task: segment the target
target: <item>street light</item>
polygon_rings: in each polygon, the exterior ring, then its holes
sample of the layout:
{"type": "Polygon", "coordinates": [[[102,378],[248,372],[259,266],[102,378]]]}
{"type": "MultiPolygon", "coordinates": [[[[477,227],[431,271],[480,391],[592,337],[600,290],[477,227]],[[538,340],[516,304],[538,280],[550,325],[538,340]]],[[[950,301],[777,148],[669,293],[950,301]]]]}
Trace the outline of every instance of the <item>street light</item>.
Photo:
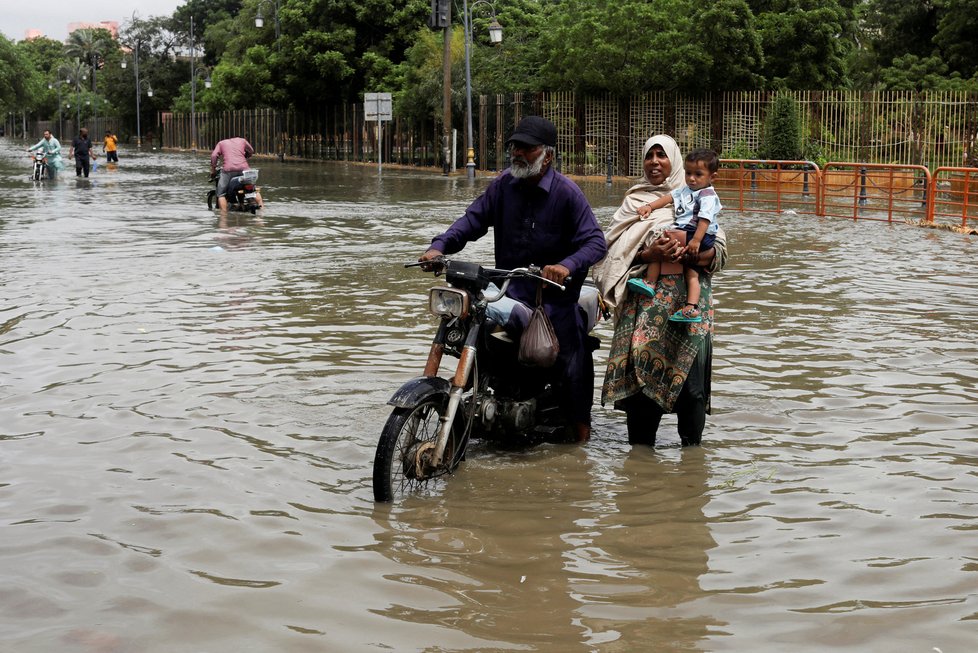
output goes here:
{"type": "MultiPolygon", "coordinates": [[[[195,55],[194,28],[194,19],[192,15],[190,18],[190,40],[191,78],[191,149],[194,154],[197,150],[196,109],[195,111],[196,86],[198,77],[200,71],[196,68],[195,55]]],[[[209,74],[205,83],[206,89],[211,87],[209,74]]],[[[207,70],[205,67],[200,70],[207,70]]]]}
{"type": "Polygon", "coordinates": [[[273,4],[273,17],[275,29],[276,46],[279,47],[278,42],[280,35],[279,6],[279,0],[262,0],[258,3],[255,20],[255,27],[261,29],[264,25],[264,18],[262,12],[262,6],[269,3],[273,4]]]}
{"type": "Polygon", "coordinates": [[[136,90],[136,111],[137,133],[137,147],[141,147],[141,131],[140,104],[142,85],[145,84],[147,88],[147,96],[151,98],[153,95],[153,90],[149,81],[145,79],[137,81],[136,90]]]}
{"type": "MultiPolygon", "coordinates": [[[[267,4],[272,4],[273,8],[273,16],[275,31],[276,50],[280,51],[281,46],[280,41],[281,32],[280,27],[279,10],[280,6],[279,0],[261,0],[257,6],[255,20],[255,27],[261,29],[264,25],[264,17],[262,11],[262,7],[267,4]]],[[[276,108],[275,112],[276,134],[275,140],[278,151],[278,157],[280,161],[284,160],[284,147],[279,145],[281,133],[280,110],[276,108]]]]}
{"type": "MultiPolygon", "coordinates": [[[[87,81],[87,74],[81,74],[79,79],[76,75],[74,83],[76,94],[76,122],[75,127],[76,131],[80,129],[81,121],[80,122],[81,88],[81,82],[87,81]]],[[[76,74],[84,69],[79,62],[78,66],[67,67],[63,66],[59,68],[59,74],[67,74],[70,76],[62,80],[69,84],[73,84],[70,75],[76,74]]],[[[70,110],[70,101],[66,105],[70,110]]]]}
{"type": "MultiPolygon", "coordinates": [[[[98,49],[92,49],[89,53],[93,77],[92,90],[94,98],[97,100],[97,73],[98,63],[100,58],[104,59],[104,55],[98,49]]],[[[96,100],[94,107],[94,112],[93,133],[98,133],[98,104],[96,100]]]]}
{"type": "Polygon", "coordinates": [[[70,85],[72,80],[59,77],[56,82],[47,83],[49,89],[57,88],[58,100],[59,128],[59,138],[63,138],[64,136],[62,95],[61,94],[61,86],[66,83],[70,85]]]}
{"type": "MultiPolygon", "coordinates": [[[[139,50],[140,42],[137,38],[133,51],[134,73],[135,83],[136,105],[137,138],[136,142],[137,148],[141,148],[140,110],[141,82],[139,75],[139,50]]],[[[121,62],[121,67],[126,70],[127,62],[124,57],[121,62]]],[[[150,85],[148,95],[152,97],[152,89],[150,85]]],[[[135,12],[134,14],[134,22],[135,20],[135,12]]]]}
{"type": "Polygon", "coordinates": [[[192,151],[196,151],[196,133],[195,110],[195,105],[196,87],[198,79],[205,74],[204,84],[206,89],[212,88],[212,81],[208,67],[200,67],[195,69],[192,75],[191,86],[192,124],[193,128],[192,141],[192,151]]]}
{"type": "Polygon", "coordinates": [[[476,0],[469,6],[468,0],[464,0],[463,5],[464,16],[465,48],[466,98],[467,137],[468,141],[466,170],[468,179],[475,179],[475,170],[473,134],[470,52],[472,41],[472,13],[477,5],[482,4],[488,5],[492,13],[492,21],[489,26],[490,41],[495,45],[502,41],[502,27],[497,20],[494,5],[490,0],[476,0]]]}

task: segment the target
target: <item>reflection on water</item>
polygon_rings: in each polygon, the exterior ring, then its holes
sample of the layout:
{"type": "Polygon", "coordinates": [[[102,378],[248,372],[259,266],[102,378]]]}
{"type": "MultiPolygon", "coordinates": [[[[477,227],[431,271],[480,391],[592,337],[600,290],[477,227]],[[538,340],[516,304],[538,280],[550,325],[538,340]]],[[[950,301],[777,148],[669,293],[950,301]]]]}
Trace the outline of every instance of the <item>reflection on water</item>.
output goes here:
{"type": "MultiPolygon", "coordinates": [[[[589,447],[544,446],[520,453],[475,446],[458,474],[431,496],[382,507],[371,503],[370,465],[391,392],[421,369],[434,324],[422,309],[432,278],[400,264],[415,258],[485,184],[425,172],[334,164],[260,161],[266,209],[260,216],[230,214],[224,222],[206,209],[207,156],[122,150],[118,167],[101,166],[89,179],[31,183],[22,147],[7,140],[0,145],[0,289],[0,496],[4,517],[0,539],[0,640],[15,651],[377,650],[590,651],[971,650],[978,611],[977,562],[968,537],[978,529],[976,283],[975,238],[896,225],[725,212],[734,261],[714,285],[719,304],[713,404],[702,449],[680,450],[674,421],[664,420],[658,449],[629,449],[620,414],[600,407],[589,447]]],[[[626,186],[583,183],[605,224],[626,186]]],[[[490,261],[491,243],[469,247],[471,259],[490,261]]]]}

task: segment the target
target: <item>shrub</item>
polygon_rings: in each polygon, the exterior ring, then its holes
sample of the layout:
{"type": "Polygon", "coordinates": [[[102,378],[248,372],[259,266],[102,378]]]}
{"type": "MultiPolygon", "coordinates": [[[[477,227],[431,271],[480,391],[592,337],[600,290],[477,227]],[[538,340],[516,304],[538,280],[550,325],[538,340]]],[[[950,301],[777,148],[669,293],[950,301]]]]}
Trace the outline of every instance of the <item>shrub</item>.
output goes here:
{"type": "Polygon", "coordinates": [[[759,153],[764,159],[781,160],[798,160],[802,158],[803,154],[799,113],[796,101],[787,95],[779,95],[774,100],[769,108],[763,124],[761,141],[759,153]]]}

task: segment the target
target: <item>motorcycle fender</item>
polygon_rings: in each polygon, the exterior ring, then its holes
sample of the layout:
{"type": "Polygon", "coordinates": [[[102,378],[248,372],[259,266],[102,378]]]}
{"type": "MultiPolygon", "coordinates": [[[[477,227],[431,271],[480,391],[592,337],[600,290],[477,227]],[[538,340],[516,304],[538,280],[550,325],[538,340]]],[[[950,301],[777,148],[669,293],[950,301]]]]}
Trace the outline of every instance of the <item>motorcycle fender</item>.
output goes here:
{"type": "Polygon", "coordinates": [[[401,386],[387,403],[393,406],[401,408],[408,408],[416,405],[419,401],[428,396],[437,394],[448,395],[450,388],[449,380],[439,377],[429,377],[425,376],[412,379],[401,386]]]}

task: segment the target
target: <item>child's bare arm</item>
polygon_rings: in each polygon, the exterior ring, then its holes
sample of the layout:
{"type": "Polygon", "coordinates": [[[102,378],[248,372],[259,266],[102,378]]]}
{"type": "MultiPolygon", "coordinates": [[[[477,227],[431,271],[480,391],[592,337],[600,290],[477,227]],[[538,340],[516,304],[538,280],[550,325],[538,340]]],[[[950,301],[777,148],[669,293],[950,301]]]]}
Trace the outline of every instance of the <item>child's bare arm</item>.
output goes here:
{"type": "Polygon", "coordinates": [[[653,211],[671,204],[673,199],[671,194],[667,194],[638,208],[637,212],[640,217],[644,217],[648,215],[653,211]]]}

